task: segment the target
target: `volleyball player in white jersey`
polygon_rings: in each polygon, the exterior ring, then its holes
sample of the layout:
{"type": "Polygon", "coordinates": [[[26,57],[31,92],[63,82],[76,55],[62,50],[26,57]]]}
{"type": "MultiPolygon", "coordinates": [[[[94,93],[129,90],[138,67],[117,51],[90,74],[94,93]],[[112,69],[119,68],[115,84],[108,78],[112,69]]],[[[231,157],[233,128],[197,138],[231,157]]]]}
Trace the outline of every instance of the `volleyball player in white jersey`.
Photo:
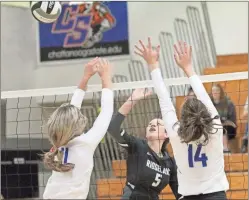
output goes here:
{"type": "Polygon", "coordinates": [[[158,63],[159,53],[159,47],[155,50],[152,49],[150,39],[148,39],[148,44],[147,48],[140,40],[141,48],[137,47],[136,53],[144,58],[148,65],[150,70],[154,86],[158,96],[165,127],[169,136],[173,150],[174,155],[178,169],[178,181],[179,185],[178,192],[183,195],[185,200],[226,200],[226,195],[225,191],[229,189],[229,186],[224,169],[223,142],[222,144],[223,131],[217,110],[215,108],[201,81],[194,71],[191,63],[192,61],[191,56],[192,48],[185,43],[179,43],[179,47],[175,46],[175,59],[177,64],[185,73],[197,98],[188,98],[182,107],[180,120],[178,122],[175,109],[172,103],[168,92],[164,83],[158,63]]]}
{"type": "Polygon", "coordinates": [[[89,191],[90,182],[90,178],[93,168],[93,156],[95,150],[107,131],[113,112],[113,92],[111,89],[111,72],[110,65],[108,61],[97,58],[86,64],[83,77],[74,93],[70,104],[63,104],[53,113],[48,121],[48,133],[49,139],[53,146],[53,151],[45,154],[44,159],[45,166],[52,170],[53,170],[52,174],[47,183],[43,197],[45,199],[86,199],[89,191]],[[80,110],[87,86],[88,81],[97,71],[102,81],[102,86],[101,111],[93,125],[93,126],[85,135],[83,132],[87,122],[86,117],[82,115],[80,110]]]}

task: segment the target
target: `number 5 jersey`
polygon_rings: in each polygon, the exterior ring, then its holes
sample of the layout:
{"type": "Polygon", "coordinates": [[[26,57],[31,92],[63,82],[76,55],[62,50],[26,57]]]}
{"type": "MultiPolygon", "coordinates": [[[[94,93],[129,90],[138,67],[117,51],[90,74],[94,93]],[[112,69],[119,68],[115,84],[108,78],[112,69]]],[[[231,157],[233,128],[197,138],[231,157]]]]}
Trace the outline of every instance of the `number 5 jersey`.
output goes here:
{"type": "Polygon", "coordinates": [[[131,190],[131,196],[128,198],[139,200],[158,199],[161,191],[169,184],[177,200],[179,196],[177,192],[178,188],[177,175],[176,167],[174,159],[171,158],[165,150],[163,153],[163,157],[159,157],[148,145],[146,140],[140,139],[129,134],[124,130],[120,129],[121,124],[125,118],[125,116],[118,112],[114,117],[108,129],[108,131],[120,145],[126,149],[128,153],[127,164],[127,177],[126,184],[131,190]]]}

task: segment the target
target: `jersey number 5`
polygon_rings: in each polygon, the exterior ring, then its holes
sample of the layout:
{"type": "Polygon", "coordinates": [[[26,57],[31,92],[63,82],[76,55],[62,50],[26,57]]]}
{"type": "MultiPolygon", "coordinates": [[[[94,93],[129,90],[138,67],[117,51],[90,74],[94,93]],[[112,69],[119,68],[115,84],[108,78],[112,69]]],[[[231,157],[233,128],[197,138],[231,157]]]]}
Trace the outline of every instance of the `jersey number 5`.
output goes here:
{"type": "Polygon", "coordinates": [[[152,184],[153,187],[157,187],[160,183],[162,178],[162,175],[158,173],[157,172],[155,179],[155,180],[152,184]]]}
{"type": "Polygon", "coordinates": [[[202,162],[202,166],[205,167],[207,167],[207,161],[208,159],[205,153],[203,153],[201,154],[202,145],[200,143],[198,146],[194,156],[193,155],[193,146],[194,145],[190,144],[188,146],[188,157],[189,167],[193,168],[194,166],[194,162],[202,162]]]}

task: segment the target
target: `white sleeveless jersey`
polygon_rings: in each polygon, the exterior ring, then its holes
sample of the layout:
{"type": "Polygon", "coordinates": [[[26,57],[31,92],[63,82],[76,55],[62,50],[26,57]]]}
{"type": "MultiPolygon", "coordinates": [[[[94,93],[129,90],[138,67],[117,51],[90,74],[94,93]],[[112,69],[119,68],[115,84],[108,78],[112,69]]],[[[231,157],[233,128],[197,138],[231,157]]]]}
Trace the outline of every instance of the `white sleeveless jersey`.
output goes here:
{"type": "MultiPolygon", "coordinates": [[[[86,199],[89,191],[90,179],[94,164],[93,159],[94,152],[95,150],[107,131],[113,112],[113,92],[109,89],[103,89],[102,92],[101,107],[101,111],[95,122],[93,126],[87,133],[77,137],[71,140],[65,147],[59,148],[64,152],[63,163],[71,163],[76,165],[73,170],[65,173],[53,171],[51,176],[48,181],[43,196],[44,199],[86,199]]],[[[81,90],[77,89],[74,94],[72,98],[71,103],[80,109],[85,92],[81,90]]]]}
{"type": "MultiPolygon", "coordinates": [[[[219,130],[214,134],[210,135],[210,140],[206,146],[198,145],[196,141],[188,144],[181,142],[177,132],[179,126],[174,126],[178,121],[175,110],[165,85],[159,68],[154,70],[151,73],[155,89],[157,93],[166,130],[169,136],[178,169],[178,174],[177,172],[179,186],[178,191],[181,195],[185,196],[211,193],[221,191],[225,191],[229,189],[229,184],[224,169],[223,138],[223,131],[220,126],[216,126],[219,130]]],[[[190,83],[197,97],[208,109],[213,117],[219,114],[218,113],[198,76],[196,75],[189,78],[190,83]]],[[[214,124],[221,124],[220,119],[214,120],[214,124]]]]}

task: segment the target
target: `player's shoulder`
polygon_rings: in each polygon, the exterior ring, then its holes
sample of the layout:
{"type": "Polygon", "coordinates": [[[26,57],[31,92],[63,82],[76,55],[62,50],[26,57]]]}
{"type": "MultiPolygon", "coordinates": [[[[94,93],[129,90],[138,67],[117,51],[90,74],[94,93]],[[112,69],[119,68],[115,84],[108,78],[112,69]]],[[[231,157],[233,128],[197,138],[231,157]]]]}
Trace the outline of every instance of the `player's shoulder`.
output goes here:
{"type": "Polygon", "coordinates": [[[85,133],[82,133],[82,134],[76,137],[69,141],[67,145],[69,148],[73,148],[78,147],[88,146],[87,138],[85,137],[87,137],[85,133]]]}

